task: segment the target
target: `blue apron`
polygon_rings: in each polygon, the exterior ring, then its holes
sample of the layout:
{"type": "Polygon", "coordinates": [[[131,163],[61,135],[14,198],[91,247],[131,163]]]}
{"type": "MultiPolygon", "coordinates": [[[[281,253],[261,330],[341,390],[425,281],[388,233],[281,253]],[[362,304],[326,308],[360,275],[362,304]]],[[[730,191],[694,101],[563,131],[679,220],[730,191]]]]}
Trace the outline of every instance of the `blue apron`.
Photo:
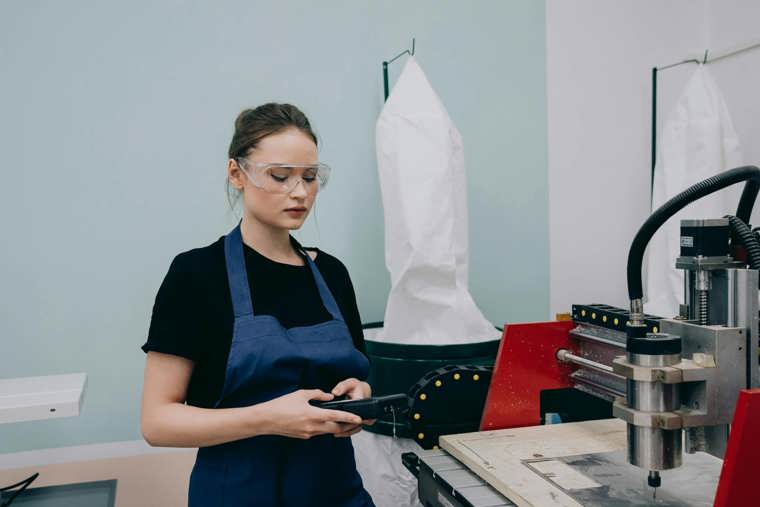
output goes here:
{"type": "MultiPolygon", "coordinates": [[[[369,371],[369,361],[356,349],[336,302],[312,259],[295,244],[312,273],[324,306],[332,316],[332,320],[317,325],[285,329],[274,316],[264,315],[254,316],[250,288],[245,265],[241,233],[239,225],[225,239],[225,258],[234,314],[233,336],[226,368],[224,387],[215,408],[242,407],[264,402],[300,389],[321,389],[328,393],[341,380],[352,377],[365,380],[369,371]]],[[[305,440],[273,435],[264,435],[199,449],[190,479],[189,507],[302,506],[363,507],[374,505],[357,472],[351,439],[322,435],[305,440]]]]}

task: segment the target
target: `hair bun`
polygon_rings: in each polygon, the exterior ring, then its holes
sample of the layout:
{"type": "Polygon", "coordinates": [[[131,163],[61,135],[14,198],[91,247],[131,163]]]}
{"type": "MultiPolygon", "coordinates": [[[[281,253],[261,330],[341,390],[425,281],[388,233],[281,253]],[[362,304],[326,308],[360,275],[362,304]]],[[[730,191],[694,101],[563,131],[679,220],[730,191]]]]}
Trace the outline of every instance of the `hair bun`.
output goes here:
{"type": "Polygon", "coordinates": [[[307,135],[314,141],[315,145],[318,144],[317,138],[307,118],[301,110],[292,104],[266,103],[253,109],[249,108],[242,111],[235,120],[235,131],[228,152],[229,159],[244,156],[249,151],[257,146],[260,140],[269,135],[275,134],[289,128],[295,128],[307,135]]]}
{"type": "Polygon", "coordinates": [[[249,117],[253,114],[255,110],[250,108],[242,111],[237,117],[235,121],[235,130],[241,130],[248,122],[249,117]]]}

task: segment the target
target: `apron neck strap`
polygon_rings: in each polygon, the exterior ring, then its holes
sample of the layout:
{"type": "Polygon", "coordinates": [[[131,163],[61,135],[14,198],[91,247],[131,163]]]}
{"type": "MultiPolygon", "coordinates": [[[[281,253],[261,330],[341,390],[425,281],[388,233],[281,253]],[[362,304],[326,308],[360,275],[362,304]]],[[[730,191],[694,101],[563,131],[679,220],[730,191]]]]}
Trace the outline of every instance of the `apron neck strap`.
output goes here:
{"type": "Polygon", "coordinates": [[[305,262],[309,267],[313,275],[324,306],[335,320],[343,321],[342,315],[335,299],[315,263],[311,257],[295,238],[291,237],[291,241],[297,252],[301,254],[305,262]]]}
{"type": "Polygon", "coordinates": [[[248,315],[253,315],[253,310],[250,286],[248,280],[244,257],[242,235],[241,236],[240,223],[225,238],[225,254],[226,268],[233,308],[234,315],[236,318],[248,315]]]}
{"type": "MultiPolygon", "coordinates": [[[[245,263],[241,230],[239,223],[225,238],[224,243],[226,267],[234,314],[235,318],[253,314],[253,309],[251,297],[251,289],[248,278],[245,263]]],[[[344,321],[336,301],[313,260],[296,239],[290,236],[293,245],[298,253],[304,258],[304,262],[308,265],[312,273],[324,306],[335,320],[344,321]]]]}

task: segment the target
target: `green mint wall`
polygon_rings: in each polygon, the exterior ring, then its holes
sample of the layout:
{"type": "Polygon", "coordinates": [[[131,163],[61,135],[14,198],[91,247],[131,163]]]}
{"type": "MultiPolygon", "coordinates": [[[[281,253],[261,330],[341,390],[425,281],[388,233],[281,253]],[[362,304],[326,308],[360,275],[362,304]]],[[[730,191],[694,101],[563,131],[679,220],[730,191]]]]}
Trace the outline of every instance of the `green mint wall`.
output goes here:
{"type": "MultiPolygon", "coordinates": [[[[351,271],[364,321],[382,320],[389,283],[383,253],[383,218],[374,151],[374,124],[382,105],[381,63],[417,41],[417,58],[464,137],[468,179],[471,293],[491,322],[545,320],[549,307],[544,2],[526,1],[452,1],[197,2],[15,2],[0,4],[0,213],[4,246],[0,250],[0,377],[87,372],[89,384],[80,418],[0,425],[0,453],[140,438],[139,411],[144,355],[139,349],[146,336],[154,296],[172,258],[181,251],[211,243],[235,224],[224,193],[225,154],[239,110],[271,100],[292,102],[305,110],[322,138],[321,157],[334,168],[332,180],[298,238],[340,257],[351,271]]],[[[391,66],[391,85],[404,63],[391,66]]]]}

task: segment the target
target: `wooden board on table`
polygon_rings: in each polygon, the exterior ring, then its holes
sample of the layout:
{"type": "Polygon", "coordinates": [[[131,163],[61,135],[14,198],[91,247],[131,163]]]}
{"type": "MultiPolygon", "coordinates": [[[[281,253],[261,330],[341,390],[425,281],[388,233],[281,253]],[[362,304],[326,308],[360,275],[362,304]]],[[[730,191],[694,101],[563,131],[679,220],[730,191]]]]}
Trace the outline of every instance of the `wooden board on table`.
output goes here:
{"type": "MultiPolygon", "coordinates": [[[[521,507],[555,506],[570,507],[583,507],[576,501],[524,463],[550,458],[617,451],[626,449],[626,424],[618,419],[602,420],[508,429],[444,436],[440,437],[440,446],[466,465],[500,492],[521,507]]],[[[582,481],[583,478],[573,476],[569,471],[564,479],[568,481],[582,481]]]]}
{"type": "Polygon", "coordinates": [[[447,436],[440,438],[441,446],[502,494],[520,507],[632,507],[657,505],[663,507],[712,507],[723,461],[703,452],[683,455],[683,465],[678,468],[661,472],[663,484],[655,491],[646,484],[646,471],[629,464],[626,458],[626,424],[619,419],[518,428],[447,436]]]}

